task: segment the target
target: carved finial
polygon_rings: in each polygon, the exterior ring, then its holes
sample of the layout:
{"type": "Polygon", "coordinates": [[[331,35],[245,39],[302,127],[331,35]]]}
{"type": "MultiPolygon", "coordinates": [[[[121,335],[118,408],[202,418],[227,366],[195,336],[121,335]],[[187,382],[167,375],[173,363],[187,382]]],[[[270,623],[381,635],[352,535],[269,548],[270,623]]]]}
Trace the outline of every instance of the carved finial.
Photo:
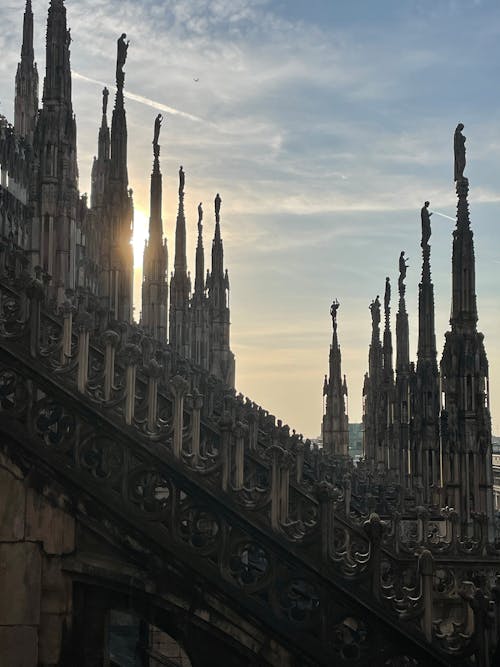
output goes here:
{"type": "Polygon", "coordinates": [[[180,165],[179,172],[179,196],[184,196],[185,176],[182,165],[181,167],[180,165]]]}
{"type": "Polygon", "coordinates": [[[431,230],[430,217],[433,213],[428,210],[430,203],[429,201],[425,201],[424,205],[421,210],[421,216],[422,234],[421,247],[423,248],[428,245],[429,240],[431,236],[431,230]]]}
{"type": "Polygon", "coordinates": [[[108,102],[109,94],[109,90],[105,87],[102,94],[103,95],[102,110],[103,115],[104,117],[107,113],[108,102]]]}
{"type": "Polygon", "coordinates": [[[332,319],[332,323],[334,332],[338,331],[337,330],[337,312],[340,306],[339,300],[335,299],[332,303],[330,310],[330,312],[332,319]]]}
{"type": "Polygon", "coordinates": [[[117,88],[123,88],[124,82],[124,76],[123,68],[126,62],[129,44],[129,41],[125,41],[127,36],[124,32],[117,41],[117,59],[116,72],[117,88]]]}
{"type": "Polygon", "coordinates": [[[215,200],[215,210],[216,222],[219,223],[220,221],[220,209],[222,200],[221,199],[219,193],[217,193],[215,200]]]}
{"type": "Polygon", "coordinates": [[[454,182],[464,179],[463,173],[466,165],[466,152],[465,145],[466,137],[461,133],[465,126],[461,123],[459,123],[456,128],[454,135],[454,182]]]}

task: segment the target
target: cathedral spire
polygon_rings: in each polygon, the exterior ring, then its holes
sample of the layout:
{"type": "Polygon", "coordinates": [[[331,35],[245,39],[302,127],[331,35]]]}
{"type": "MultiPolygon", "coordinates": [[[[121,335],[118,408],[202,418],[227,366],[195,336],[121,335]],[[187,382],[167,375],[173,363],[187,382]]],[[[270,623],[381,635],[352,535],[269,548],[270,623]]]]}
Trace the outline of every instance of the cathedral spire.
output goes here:
{"type": "Polygon", "coordinates": [[[345,398],[347,391],[347,386],[342,377],[341,366],[341,354],[337,332],[337,314],[340,304],[336,299],[332,304],[330,311],[332,318],[333,333],[329,359],[329,378],[325,378],[323,391],[326,396],[326,407],[322,425],[323,443],[323,448],[326,453],[338,457],[346,458],[348,454],[349,437],[348,432],[348,417],[346,413],[345,398]]]}
{"type": "Polygon", "coordinates": [[[183,275],[187,273],[186,229],[186,224],[184,210],[184,198],[185,174],[182,165],[179,170],[179,197],[178,212],[176,226],[175,253],[174,268],[175,273],[181,274],[183,275]]]}
{"type": "Polygon", "coordinates": [[[150,200],[149,240],[149,245],[162,245],[163,239],[162,206],[162,178],[159,161],[160,153],[160,146],[158,142],[163,115],[158,114],[155,121],[155,126],[153,144],[153,152],[154,158],[153,167],[153,171],[151,175],[150,200]]]}
{"type": "Polygon", "coordinates": [[[217,193],[214,204],[215,206],[215,218],[216,220],[214,238],[212,244],[212,279],[216,276],[221,277],[224,275],[223,262],[223,244],[221,236],[220,221],[220,210],[222,201],[219,194],[217,193]]]}
{"type": "Polygon", "coordinates": [[[417,355],[418,359],[417,364],[417,371],[424,363],[430,364],[432,371],[437,373],[437,359],[434,310],[434,287],[431,279],[430,258],[430,248],[429,241],[431,234],[430,213],[428,209],[430,203],[427,200],[421,210],[421,215],[422,237],[421,243],[422,251],[422,273],[421,282],[419,286],[419,330],[417,355]]]}
{"type": "Polygon", "coordinates": [[[186,240],[186,224],[184,210],[184,198],[185,174],[182,165],[179,170],[179,202],[176,226],[174,270],[170,285],[170,327],[169,332],[170,343],[179,355],[188,358],[190,354],[190,343],[189,339],[191,330],[190,323],[189,298],[191,289],[190,279],[187,273],[186,240]]]}
{"type": "Polygon", "coordinates": [[[50,285],[51,297],[62,303],[67,288],[75,289],[79,279],[76,238],[78,191],[76,124],[71,101],[70,32],[67,28],[66,11],[63,0],[51,0],[48,14],[46,40],[46,73],[44,83],[43,104],[38,116],[33,138],[34,168],[31,193],[36,223],[32,226],[29,244],[33,265],[41,265],[53,279],[50,285]]]}
{"type": "Polygon", "coordinates": [[[124,67],[126,62],[129,45],[124,32],[117,41],[116,78],[116,94],[111,126],[111,152],[108,188],[105,196],[107,209],[105,224],[108,235],[105,250],[107,256],[103,263],[107,266],[107,286],[104,290],[105,309],[113,318],[131,322],[133,310],[133,252],[131,243],[134,217],[132,193],[128,186],[127,151],[127,126],[123,92],[125,79],[124,67]]]}
{"type": "Polygon", "coordinates": [[[99,132],[98,153],[98,158],[107,160],[110,156],[110,136],[107,118],[107,113],[109,94],[109,90],[105,87],[102,92],[102,119],[99,132]]]}
{"type": "Polygon", "coordinates": [[[72,107],[72,95],[70,61],[70,54],[71,34],[67,28],[66,9],[63,0],[51,0],[48,14],[46,52],[46,71],[43,94],[43,100],[44,106],[55,103],[65,105],[69,111],[72,107]]]}
{"type": "Polygon", "coordinates": [[[378,468],[385,465],[384,436],[382,418],[382,393],[381,389],[383,380],[383,360],[382,347],[380,341],[380,310],[381,306],[378,294],[370,305],[372,330],[368,361],[368,372],[365,376],[363,392],[364,396],[364,412],[363,416],[364,426],[364,444],[365,456],[371,468],[378,468]]]}
{"type": "Polygon", "coordinates": [[[32,144],[38,109],[38,87],[39,81],[37,68],[34,58],[34,47],[33,16],[31,0],[27,0],[25,9],[23,25],[23,38],[20,62],[17,69],[15,86],[16,90],[15,99],[14,127],[17,134],[26,138],[32,144]]]}
{"type": "Polygon", "coordinates": [[[126,62],[129,45],[129,41],[126,41],[126,35],[124,32],[117,41],[116,87],[115,105],[112,116],[111,139],[111,175],[114,180],[121,185],[122,190],[126,192],[128,185],[127,152],[127,143],[128,139],[126,117],[123,92],[124,88],[125,76],[123,69],[126,62]]]}
{"type": "Polygon", "coordinates": [[[205,278],[203,238],[203,216],[202,203],[200,202],[198,209],[198,238],[196,252],[196,267],[194,293],[194,299],[198,299],[204,295],[205,291],[205,278]]]}
{"type": "Polygon", "coordinates": [[[473,239],[473,234],[470,228],[468,199],[469,183],[467,178],[463,176],[466,161],[465,156],[465,138],[462,133],[464,126],[460,122],[455,131],[454,141],[455,149],[455,171],[456,191],[458,199],[457,210],[457,221],[454,233],[452,268],[452,309],[450,322],[453,330],[475,332],[477,323],[477,310],[475,288],[475,263],[473,239]]]}
{"type": "Polygon", "coordinates": [[[416,417],[414,427],[414,446],[412,450],[411,466],[413,479],[422,490],[424,505],[436,505],[439,501],[438,490],[440,478],[439,426],[440,392],[436,345],[434,303],[434,288],[431,280],[429,240],[431,236],[431,228],[429,207],[430,203],[427,200],[421,210],[422,252],[422,275],[419,287],[419,326],[415,391],[416,417]]]}
{"type": "Polygon", "coordinates": [[[411,372],[409,354],[409,324],[405,298],[406,286],[404,282],[408,267],[405,252],[401,251],[399,259],[399,274],[398,283],[399,299],[398,312],[396,316],[396,341],[397,345],[396,364],[396,379],[394,393],[395,445],[399,462],[399,469],[398,474],[400,483],[407,488],[411,483],[412,478],[410,469],[411,449],[410,435],[411,411],[411,382],[410,378],[411,372]]]}
{"type": "Polygon", "coordinates": [[[467,196],[470,183],[463,173],[466,165],[464,127],[460,122],[454,133],[454,176],[458,200],[456,228],[453,233],[451,331],[446,333],[441,366],[441,376],[444,399],[444,408],[442,412],[442,478],[444,497],[441,504],[454,507],[462,522],[462,531],[472,535],[474,512],[487,515],[489,538],[494,534],[493,521],[491,423],[488,390],[488,362],[484,346],[484,336],[477,331],[477,312],[475,288],[475,266],[473,236],[470,226],[467,196]]]}
{"type": "Polygon", "coordinates": [[[396,368],[397,372],[407,371],[409,367],[409,332],[408,315],[406,309],[406,303],[405,298],[406,286],[404,282],[406,275],[408,266],[405,256],[405,251],[401,251],[399,259],[399,276],[398,280],[399,302],[398,312],[396,318],[397,359],[396,362],[396,368]]]}
{"type": "Polygon", "coordinates": [[[167,281],[168,269],[168,258],[167,243],[163,236],[162,209],[162,178],[159,161],[160,153],[159,136],[163,117],[159,113],[154,123],[153,154],[154,159],[151,177],[149,236],[145,246],[143,260],[142,306],[141,324],[145,331],[158,340],[166,341],[168,316],[168,285],[167,281]]]}
{"type": "Polygon", "coordinates": [[[207,281],[208,291],[209,323],[211,335],[210,346],[210,369],[212,373],[221,379],[229,386],[234,387],[235,375],[235,367],[234,356],[230,349],[230,323],[229,300],[229,281],[228,272],[224,270],[224,260],[223,245],[220,227],[220,212],[222,200],[218,193],[214,200],[215,212],[215,232],[212,244],[212,253],[211,272],[207,281]]]}
{"type": "Polygon", "coordinates": [[[392,337],[390,325],[390,313],[391,291],[390,279],[387,276],[386,281],[384,299],[384,323],[383,346],[383,355],[384,377],[392,382],[393,378],[393,358],[392,337]]]}
{"type": "Polygon", "coordinates": [[[34,37],[33,24],[33,16],[31,0],[27,0],[26,2],[23,25],[23,39],[21,55],[32,65],[34,64],[34,54],[33,41],[34,37]]]}
{"type": "Polygon", "coordinates": [[[107,119],[107,111],[109,95],[109,90],[105,87],[102,93],[102,117],[98,140],[98,153],[93,162],[91,178],[91,208],[99,208],[103,206],[105,193],[108,184],[110,155],[110,134],[107,119]]]}
{"type": "Polygon", "coordinates": [[[196,267],[194,293],[191,302],[191,358],[198,365],[209,371],[209,353],[210,335],[208,321],[208,316],[207,299],[205,289],[204,262],[203,233],[203,212],[201,201],[198,207],[198,238],[196,252],[196,267]]]}

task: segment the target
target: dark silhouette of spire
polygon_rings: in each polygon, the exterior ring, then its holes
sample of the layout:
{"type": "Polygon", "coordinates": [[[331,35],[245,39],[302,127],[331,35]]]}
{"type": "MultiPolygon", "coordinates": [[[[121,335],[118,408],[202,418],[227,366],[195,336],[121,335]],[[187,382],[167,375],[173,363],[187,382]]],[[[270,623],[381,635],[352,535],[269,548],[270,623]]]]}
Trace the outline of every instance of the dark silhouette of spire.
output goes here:
{"type": "Polygon", "coordinates": [[[46,72],[44,84],[43,98],[44,106],[56,102],[66,105],[68,109],[72,109],[72,94],[70,60],[71,33],[67,28],[66,11],[63,0],[51,0],[48,14],[46,52],[46,72]]]}
{"type": "Polygon", "coordinates": [[[98,140],[98,155],[94,158],[91,177],[91,204],[92,208],[98,208],[103,206],[106,189],[108,184],[110,164],[110,133],[107,120],[107,111],[109,95],[108,89],[104,88],[102,93],[103,97],[102,102],[102,117],[98,140]]]}
{"type": "Polygon", "coordinates": [[[446,333],[441,366],[441,376],[444,401],[441,436],[442,446],[443,494],[442,504],[454,507],[462,522],[462,532],[471,534],[474,513],[480,512],[488,517],[488,537],[493,539],[493,519],[491,423],[488,390],[488,362],[484,346],[484,336],[477,331],[477,309],[475,289],[475,264],[473,234],[470,226],[468,200],[469,181],[463,174],[466,163],[465,156],[465,138],[462,133],[464,126],[460,123],[456,128],[454,138],[456,194],[458,198],[456,227],[453,233],[451,331],[446,333]]]}
{"type": "Polygon", "coordinates": [[[182,165],[179,170],[179,197],[178,212],[176,224],[175,252],[174,269],[175,273],[180,276],[187,274],[187,262],[186,239],[186,224],[184,210],[184,194],[185,176],[182,165]]]}
{"type": "Polygon", "coordinates": [[[370,304],[371,318],[372,322],[371,341],[369,349],[368,372],[365,376],[363,392],[364,398],[364,442],[365,456],[371,467],[376,468],[385,465],[384,448],[384,439],[382,399],[383,367],[383,354],[380,339],[380,300],[378,295],[370,304]]]}
{"type": "Polygon", "coordinates": [[[215,231],[212,246],[212,253],[211,272],[207,280],[209,313],[211,338],[210,343],[210,356],[211,372],[230,386],[234,386],[235,376],[235,369],[234,356],[230,349],[229,277],[227,270],[224,270],[224,260],[223,243],[221,235],[220,221],[221,197],[217,194],[214,201],[215,213],[215,231]]]}
{"type": "Polygon", "coordinates": [[[329,359],[329,378],[325,378],[323,391],[326,396],[326,407],[322,425],[323,443],[323,448],[326,453],[334,456],[348,458],[349,435],[348,430],[348,418],[346,413],[345,398],[347,391],[347,386],[341,372],[341,354],[337,331],[337,314],[340,304],[336,299],[332,304],[330,311],[332,318],[333,331],[329,359]]]}
{"type": "Polygon", "coordinates": [[[473,238],[473,233],[470,227],[468,199],[469,183],[467,178],[463,178],[456,183],[456,190],[458,198],[457,213],[457,222],[453,237],[453,254],[452,263],[453,267],[452,282],[452,307],[450,323],[453,331],[470,332],[475,332],[478,319],[475,288],[475,262],[473,238]]]}
{"type": "Polygon", "coordinates": [[[176,225],[174,271],[170,285],[170,318],[169,339],[170,343],[178,353],[185,358],[189,357],[190,343],[189,339],[190,333],[190,322],[189,299],[191,288],[190,279],[187,272],[186,237],[186,224],[184,210],[184,198],[185,174],[182,165],[179,170],[179,201],[176,225]]]}
{"type": "Polygon", "coordinates": [[[193,297],[195,301],[205,296],[205,277],[204,258],[203,235],[203,217],[202,204],[200,203],[198,207],[198,236],[196,252],[196,270],[195,275],[194,295],[193,297]]]}
{"type": "Polygon", "coordinates": [[[59,304],[65,299],[65,289],[75,289],[78,277],[76,238],[78,195],[78,181],[76,127],[71,98],[70,44],[71,39],[66,20],[66,10],[63,0],[51,0],[47,18],[46,73],[44,82],[43,105],[39,114],[33,139],[33,147],[35,168],[33,175],[32,201],[36,217],[40,222],[40,234],[33,234],[30,241],[33,264],[42,266],[53,278],[49,289],[51,298],[56,298],[59,304]]]}
{"type": "Polygon", "coordinates": [[[435,325],[434,300],[434,287],[431,279],[430,258],[430,246],[428,242],[430,235],[430,214],[427,210],[428,202],[425,203],[421,213],[422,227],[422,239],[421,243],[423,260],[421,281],[419,287],[419,330],[417,356],[417,370],[425,365],[428,365],[433,374],[437,374],[437,359],[435,325]]]}
{"type": "Polygon", "coordinates": [[[141,324],[145,331],[158,340],[166,341],[167,337],[168,311],[168,258],[167,241],[163,237],[162,208],[162,178],[159,159],[160,154],[159,135],[161,120],[160,114],[155,121],[155,134],[153,142],[153,151],[154,155],[153,170],[151,175],[149,236],[144,248],[143,265],[142,308],[141,324]]]}
{"type": "Polygon", "coordinates": [[[128,42],[125,42],[126,35],[124,34],[118,39],[117,46],[117,60],[115,104],[112,115],[111,138],[111,178],[120,185],[123,191],[127,191],[128,185],[127,150],[128,134],[127,129],[126,114],[124,106],[124,97],[123,92],[124,88],[125,76],[123,69],[126,60],[128,48],[128,42]]]}
{"type": "Polygon", "coordinates": [[[422,274],[419,289],[419,327],[415,390],[414,444],[411,465],[413,478],[422,490],[422,501],[427,505],[434,505],[439,503],[438,489],[440,481],[439,421],[440,405],[439,378],[437,360],[434,305],[434,289],[431,279],[429,239],[431,235],[430,215],[432,215],[428,210],[429,202],[425,202],[421,212],[422,238],[421,242],[422,252],[422,274]]]}
{"type": "Polygon", "coordinates": [[[33,16],[31,0],[27,0],[25,10],[23,24],[23,37],[20,62],[17,69],[15,87],[16,91],[15,100],[14,126],[17,134],[27,139],[29,143],[33,142],[34,133],[38,110],[38,89],[39,81],[37,68],[34,58],[34,45],[33,16]]]}

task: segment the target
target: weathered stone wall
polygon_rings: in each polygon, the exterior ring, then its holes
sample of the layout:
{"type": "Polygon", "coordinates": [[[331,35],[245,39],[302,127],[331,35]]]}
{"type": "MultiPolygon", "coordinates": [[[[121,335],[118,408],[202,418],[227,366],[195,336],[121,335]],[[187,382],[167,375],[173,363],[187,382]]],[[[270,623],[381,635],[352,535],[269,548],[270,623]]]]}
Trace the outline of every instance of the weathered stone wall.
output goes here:
{"type": "Polygon", "coordinates": [[[62,557],[75,551],[75,521],[70,515],[51,504],[30,486],[22,471],[0,451],[0,664],[11,667],[56,666],[59,662],[62,648],[63,634],[71,622],[72,588],[70,579],[62,570],[62,557]]]}

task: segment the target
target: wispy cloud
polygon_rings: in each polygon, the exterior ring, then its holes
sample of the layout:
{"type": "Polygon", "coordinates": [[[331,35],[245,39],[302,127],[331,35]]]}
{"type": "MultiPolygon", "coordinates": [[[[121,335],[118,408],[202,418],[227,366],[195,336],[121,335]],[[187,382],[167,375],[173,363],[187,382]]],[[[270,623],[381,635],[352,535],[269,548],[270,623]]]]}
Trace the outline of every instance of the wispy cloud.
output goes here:
{"type": "MultiPolygon", "coordinates": [[[[141,95],[136,94],[126,90],[124,92],[124,97],[139,103],[170,114],[180,116],[196,122],[203,122],[201,118],[150,99],[141,95]]],[[[112,85],[84,75],[78,72],[73,71],[74,78],[104,87],[105,86],[112,91],[117,89],[112,85]]]]}

